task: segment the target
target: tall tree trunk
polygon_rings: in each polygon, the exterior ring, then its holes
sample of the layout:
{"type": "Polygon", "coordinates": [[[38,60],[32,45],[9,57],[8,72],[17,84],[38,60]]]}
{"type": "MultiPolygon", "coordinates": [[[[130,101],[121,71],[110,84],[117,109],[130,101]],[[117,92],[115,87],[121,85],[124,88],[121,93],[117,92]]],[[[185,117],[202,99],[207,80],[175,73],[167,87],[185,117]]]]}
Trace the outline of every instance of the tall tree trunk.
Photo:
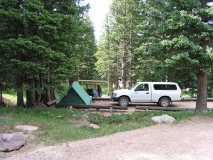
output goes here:
{"type": "Polygon", "coordinates": [[[34,107],[33,106],[33,94],[31,88],[30,88],[26,90],[26,106],[30,108],[34,107]]]}
{"type": "Polygon", "coordinates": [[[4,105],[3,97],[1,88],[0,90],[0,105],[4,105]]]}
{"type": "Polygon", "coordinates": [[[40,84],[39,88],[40,86],[39,97],[39,103],[41,104],[45,104],[45,98],[46,100],[45,95],[46,97],[44,86],[45,86],[44,83],[45,85],[45,80],[43,79],[43,75],[41,74],[39,74],[39,86],[40,84]]]}
{"type": "Polygon", "coordinates": [[[55,92],[55,88],[52,87],[50,88],[51,100],[55,100],[56,99],[55,92]]]}
{"type": "Polygon", "coordinates": [[[26,91],[26,103],[27,107],[32,108],[35,104],[35,91],[34,87],[35,87],[34,83],[34,79],[32,78],[28,80],[28,87],[26,91]]]}
{"type": "Polygon", "coordinates": [[[198,79],[197,90],[198,88],[197,95],[196,110],[196,112],[206,112],[207,110],[207,80],[208,82],[207,78],[208,80],[207,76],[208,77],[206,72],[203,70],[199,70],[197,77],[198,79]]]}
{"type": "Polygon", "coordinates": [[[47,92],[47,102],[51,101],[51,90],[49,86],[48,85],[47,92]]]}
{"type": "Polygon", "coordinates": [[[0,105],[4,105],[3,94],[3,86],[1,82],[0,84],[0,105]]]}
{"type": "Polygon", "coordinates": [[[41,94],[40,95],[41,92],[39,80],[39,75],[38,77],[34,77],[34,90],[35,88],[34,93],[34,103],[35,105],[39,105],[40,104],[41,94]]]}
{"type": "Polygon", "coordinates": [[[128,61],[127,63],[128,56],[127,43],[126,41],[122,42],[125,44],[123,44],[123,48],[122,63],[122,75],[121,79],[122,79],[123,88],[126,88],[127,84],[128,70],[128,63],[127,65],[128,61]]]}
{"type": "Polygon", "coordinates": [[[16,82],[17,96],[17,106],[20,107],[24,107],[24,102],[23,87],[23,80],[22,76],[17,76],[16,78],[16,82]]]}
{"type": "Polygon", "coordinates": [[[46,81],[47,85],[46,95],[47,97],[47,104],[50,100],[51,102],[51,90],[50,77],[50,71],[48,71],[47,82],[46,81]]]}

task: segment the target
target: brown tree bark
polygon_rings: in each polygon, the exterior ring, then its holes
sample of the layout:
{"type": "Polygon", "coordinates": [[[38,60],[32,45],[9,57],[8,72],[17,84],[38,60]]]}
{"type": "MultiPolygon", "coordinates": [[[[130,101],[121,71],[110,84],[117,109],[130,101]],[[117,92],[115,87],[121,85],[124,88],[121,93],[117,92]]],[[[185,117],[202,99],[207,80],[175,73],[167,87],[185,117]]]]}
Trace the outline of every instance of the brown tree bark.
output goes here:
{"type": "Polygon", "coordinates": [[[207,86],[208,78],[207,73],[203,70],[202,69],[200,70],[199,71],[197,75],[198,80],[197,89],[198,89],[197,94],[196,110],[196,112],[207,112],[207,86]]]}
{"type": "Polygon", "coordinates": [[[53,88],[50,88],[51,100],[55,100],[56,99],[55,92],[55,88],[51,87],[53,88]]]}
{"type": "Polygon", "coordinates": [[[17,76],[16,79],[16,83],[17,97],[17,106],[20,107],[24,107],[24,103],[23,88],[23,80],[22,76],[17,76]]]}
{"type": "Polygon", "coordinates": [[[39,77],[34,77],[34,90],[35,88],[34,93],[34,101],[35,105],[38,105],[36,106],[40,105],[41,101],[41,92],[40,88],[39,77]]]}
{"type": "Polygon", "coordinates": [[[34,84],[34,79],[29,79],[28,82],[28,86],[26,92],[26,106],[30,108],[32,108],[35,104],[35,99],[34,84]]]}
{"type": "Polygon", "coordinates": [[[26,106],[30,108],[34,107],[33,106],[33,97],[32,90],[31,89],[27,89],[26,92],[26,106]]]}
{"type": "Polygon", "coordinates": [[[124,49],[122,57],[122,73],[121,77],[123,86],[123,88],[126,88],[127,82],[127,74],[128,70],[127,65],[127,53],[126,44],[124,44],[124,49]]]}
{"type": "MultiPolygon", "coordinates": [[[[129,50],[128,49],[128,43],[129,45],[128,41],[129,37],[127,27],[123,32],[123,37],[121,42],[122,46],[122,60],[121,64],[122,70],[121,76],[123,87],[124,88],[128,87],[127,86],[128,74],[129,69],[128,66],[129,68],[128,63],[128,57],[129,59],[128,54],[129,50]]],[[[127,1],[125,0],[124,3],[124,14],[126,15],[124,15],[126,18],[127,14],[127,1]]],[[[128,22],[125,19],[124,23],[124,27],[125,25],[126,27],[128,22]]]]}
{"type": "Polygon", "coordinates": [[[3,85],[0,81],[0,105],[4,105],[3,94],[3,85]]]}

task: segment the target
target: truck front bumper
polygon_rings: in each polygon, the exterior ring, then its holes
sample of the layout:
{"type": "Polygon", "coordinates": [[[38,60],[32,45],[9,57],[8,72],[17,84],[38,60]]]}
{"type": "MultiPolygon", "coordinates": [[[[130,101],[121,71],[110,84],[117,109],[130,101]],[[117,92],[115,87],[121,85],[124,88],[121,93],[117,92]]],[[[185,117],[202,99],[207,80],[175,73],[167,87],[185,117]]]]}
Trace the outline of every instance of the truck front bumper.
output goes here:
{"type": "Polygon", "coordinates": [[[112,101],[116,102],[119,101],[119,97],[111,97],[112,101]]]}

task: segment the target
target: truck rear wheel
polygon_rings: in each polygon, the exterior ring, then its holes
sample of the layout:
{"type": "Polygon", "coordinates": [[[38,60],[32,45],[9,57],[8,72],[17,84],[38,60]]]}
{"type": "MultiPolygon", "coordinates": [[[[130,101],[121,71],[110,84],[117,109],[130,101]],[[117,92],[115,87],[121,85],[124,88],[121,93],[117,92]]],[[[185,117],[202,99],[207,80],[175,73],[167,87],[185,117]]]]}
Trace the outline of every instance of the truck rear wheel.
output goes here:
{"type": "Polygon", "coordinates": [[[119,105],[122,107],[128,107],[129,103],[130,102],[128,97],[124,96],[123,96],[119,98],[119,105]]]}
{"type": "Polygon", "coordinates": [[[169,97],[162,97],[161,99],[160,97],[159,104],[161,107],[168,107],[171,103],[171,101],[169,97]]]}

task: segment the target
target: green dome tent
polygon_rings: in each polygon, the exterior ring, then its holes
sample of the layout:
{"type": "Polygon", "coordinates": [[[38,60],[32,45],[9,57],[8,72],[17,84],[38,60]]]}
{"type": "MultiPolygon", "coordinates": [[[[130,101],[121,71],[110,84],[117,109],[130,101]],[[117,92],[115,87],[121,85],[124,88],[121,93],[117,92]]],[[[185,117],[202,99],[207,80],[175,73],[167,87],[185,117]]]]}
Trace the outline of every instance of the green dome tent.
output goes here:
{"type": "Polygon", "coordinates": [[[83,89],[79,83],[80,82],[73,82],[73,83],[66,96],[65,95],[57,105],[57,107],[65,107],[79,105],[87,106],[91,105],[92,101],[92,97],[88,95],[84,89],[83,89]]]}

